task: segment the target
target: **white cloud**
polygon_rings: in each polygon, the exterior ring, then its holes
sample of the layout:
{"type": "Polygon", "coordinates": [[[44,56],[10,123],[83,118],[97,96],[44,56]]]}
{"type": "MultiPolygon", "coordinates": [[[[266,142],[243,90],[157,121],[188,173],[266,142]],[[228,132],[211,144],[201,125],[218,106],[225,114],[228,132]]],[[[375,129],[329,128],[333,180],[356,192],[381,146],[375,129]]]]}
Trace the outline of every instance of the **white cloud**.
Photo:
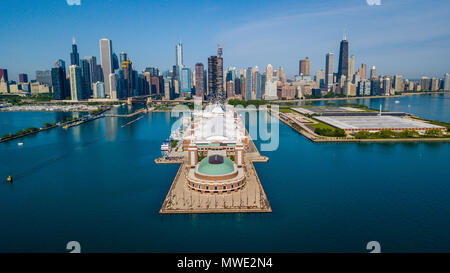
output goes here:
{"type": "Polygon", "coordinates": [[[66,0],[67,4],[71,6],[76,5],[81,5],[81,0],[66,0]]]}
{"type": "Polygon", "coordinates": [[[377,5],[377,6],[381,5],[381,0],[366,0],[367,4],[371,6],[377,5]]]}

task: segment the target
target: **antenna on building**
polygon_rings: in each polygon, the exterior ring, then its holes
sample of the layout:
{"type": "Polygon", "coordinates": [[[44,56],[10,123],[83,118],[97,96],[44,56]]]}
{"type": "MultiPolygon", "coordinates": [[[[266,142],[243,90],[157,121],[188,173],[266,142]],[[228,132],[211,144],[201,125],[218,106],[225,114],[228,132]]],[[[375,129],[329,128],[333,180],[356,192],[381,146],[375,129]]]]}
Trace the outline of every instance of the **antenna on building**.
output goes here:
{"type": "Polygon", "coordinates": [[[218,49],[218,57],[222,57],[223,53],[223,43],[222,41],[217,43],[218,49]]]}
{"type": "Polygon", "coordinates": [[[76,40],[74,36],[73,35],[72,42],[74,44],[76,44],[76,40]]]}

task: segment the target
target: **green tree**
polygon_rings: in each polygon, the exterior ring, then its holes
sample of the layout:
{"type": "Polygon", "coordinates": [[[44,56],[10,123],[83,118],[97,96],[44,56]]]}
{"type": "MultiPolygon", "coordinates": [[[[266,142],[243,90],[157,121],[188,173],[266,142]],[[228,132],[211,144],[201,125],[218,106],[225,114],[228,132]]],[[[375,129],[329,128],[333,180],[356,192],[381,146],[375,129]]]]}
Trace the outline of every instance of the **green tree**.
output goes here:
{"type": "Polygon", "coordinates": [[[399,133],[399,137],[405,138],[409,138],[418,137],[419,135],[416,131],[412,130],[404,130],[399,133]]]}
{"type": "Polygon", "coordinates": [[[427,130],[425,134],[428,136],[435,137],[443,136],[441,135],[443,134],[441,130],[437,129],[430,129],[428,130],[427,130]]]}
{"type": "Polygon", "coordinates": [[[372,137],[372,134],[370,132],[364,131],[360,131],[352,135],[356,138],[359,139],[368,139],[372,137]]]}

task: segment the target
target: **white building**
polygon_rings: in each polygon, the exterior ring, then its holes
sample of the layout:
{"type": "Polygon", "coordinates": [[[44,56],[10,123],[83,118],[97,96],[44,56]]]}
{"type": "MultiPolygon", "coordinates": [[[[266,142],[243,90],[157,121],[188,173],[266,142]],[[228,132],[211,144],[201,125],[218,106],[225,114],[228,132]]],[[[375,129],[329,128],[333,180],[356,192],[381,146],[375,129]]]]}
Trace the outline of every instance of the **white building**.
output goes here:
{"type": "Polygon", "coordinates": [[[445,75],[444,84],[444,90],[446,91],[450,91],[450,74],[446,73],[445,75]]]}
{"type": "Polygon", "coordinates": [[[277,85],[278,81],[272,81],[270,82],[266,81],[265,86],[265,90],[264,99],[267,100],[276,100],[278,99],[277,94],[277,85]]]}

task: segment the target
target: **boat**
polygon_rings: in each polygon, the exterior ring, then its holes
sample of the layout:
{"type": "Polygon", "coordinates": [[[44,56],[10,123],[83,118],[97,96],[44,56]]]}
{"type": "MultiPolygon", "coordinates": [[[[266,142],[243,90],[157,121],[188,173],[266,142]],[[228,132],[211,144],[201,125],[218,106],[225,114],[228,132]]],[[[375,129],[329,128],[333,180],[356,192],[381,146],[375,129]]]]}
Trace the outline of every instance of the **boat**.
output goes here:
{"type": "Polygon", "coordinates": [[[11,176],[10,174],[7,179],[8,184],[9,183],[12,183],[13,181],[12,177],[11,176]]]}
{"type": "Polygon", "coordinates": [[[169,142],[163,142],[163,144],[161,146],[161,151],[168,151],[169,149],[169,142]]]}
{"type": "Polygon", "coordinates": [[[24,143],[20,142],[19,141],[18,146],[23,146],[23,144],[24,143]]]}
{"type": "Polygon", "coordinates": [[[401,102],[398,100],[396,100],[395,103],[398,104],[401,102]]]}
{"type": "Polygon", "coordinates": [[[161,151],[168,151],[169,149],[169,143],[165,143],[161,144],[161,151]]]}

